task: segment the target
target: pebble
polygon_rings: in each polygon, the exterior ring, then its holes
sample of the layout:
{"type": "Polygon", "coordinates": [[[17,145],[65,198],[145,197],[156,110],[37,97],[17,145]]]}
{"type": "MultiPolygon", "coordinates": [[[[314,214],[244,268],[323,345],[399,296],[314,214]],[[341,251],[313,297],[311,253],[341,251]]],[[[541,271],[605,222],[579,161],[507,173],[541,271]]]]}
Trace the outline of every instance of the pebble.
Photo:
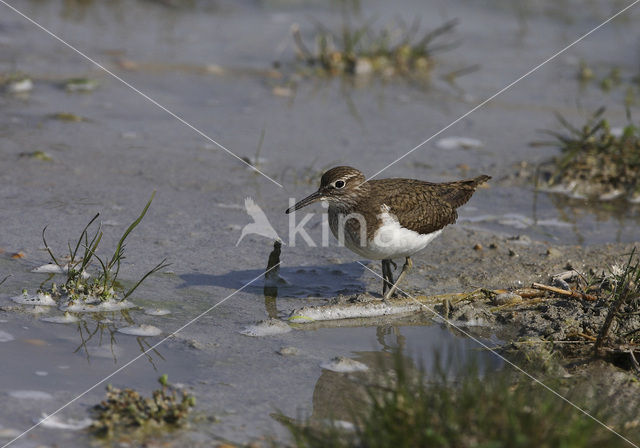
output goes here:
{"type": "Polygon", "coordinates": [[[562,255],[562,252],[558,249],[554,247],[551,247],[547,249],[546,254],[547,256],[552,257],[558,257],[562,255]]]}
{"type": "Polygon", "coordinates": [[[294,96],[294,92],[291,88],[285,87],[277,86],[272,89],[272,91],[273,95],[283,97],[292,97],[294,96]]]}
{"type": "Polygon", "coordinates": [[[347,373],[352,372],[365,371],[369,369],[365,364],[343,356],[339,356],[334,358],[329,361],[322,362],[319,366],[323,369],[341,373],[347,373]]]}
{"type": "Polygon", "coordinates": [[[526,235],[519,235],[510,239],[513,243],[519,245],[523,246],[527,246],[531,245],[532,241],[530,237],[526,235]]]}
{"type": "Polygon", "coordinates": [[[268,320],[261,321],[253,325],[248,326],[241,330],[240,333],[247,336],[256,337],[267,336],[286,333],[292,330],[290,326],[286,323],[280,320],[276,319],[270,319],[268,320]]]}
{"type": "Polygon", "coordinates": [[[523,299],[520,295],[510,292],[508,292],[499,294],[492,298],[492,303],[497,306],[509,304],[516,303],[523,301],[523,299]]]}
{"type": "Polygon", "coordinates": [[[484,248],[483,247],[480,243],[476,243],[473,247],[474,250],[476,251],[480,251],[484,248]]]}
{"type": "Polygon", "coordinates": [[[570,286],[566,281],[561,278],[554,278],[553,281],[553,286],[569,291],[571,290],[571,287],[570,286]]]}
{"type": "Polygon", "coordinates": [[[294,347],[281,347],[283,348],[276,352],[282,356],[296,356],[300,354],[300,350],[298,348],[294,347]]]}

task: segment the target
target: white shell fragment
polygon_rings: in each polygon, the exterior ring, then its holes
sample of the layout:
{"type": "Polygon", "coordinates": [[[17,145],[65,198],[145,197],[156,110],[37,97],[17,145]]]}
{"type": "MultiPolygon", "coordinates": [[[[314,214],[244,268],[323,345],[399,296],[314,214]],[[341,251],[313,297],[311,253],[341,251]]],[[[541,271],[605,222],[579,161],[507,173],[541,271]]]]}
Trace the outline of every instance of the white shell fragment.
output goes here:
{"type": "Polygon", "coordinates": [[[119,328],[117,332],[124,334],[136,336],[157,336],[162,334],[162,330],[154,326],[150,325],[143,324],[141,325],[136,325],[127,327],[119,328]]]}
{"type": "Polygon", "coordinates": [[[79,419],[68,419],[64,420],[60,417],[56,415],[49,416],[43,412],[41,419],[34,419],[34,423],[47,428],[68,430],[75,431],[84,429],[90,426],[93,422],[93,420],[89,418],[79,419]]]}
{"type": "Polygon", "coordinates": [[[162,316],[171,314],[171,311],[167,310],[168,309],[154,308],[145,308],[144,313],[148,315],[157,316],[162,316]]]}
{"type": "Polygon", "coordinates": [[[9,83],[6,88],[9,93],[16,94],[25,93],[29,92],[33,90],[33,84],[32,80],[28,78],[24,78],[24,79],[13,81],[9,83]]]}
{"type": "Polygon", "coordinates": [[[60,316],[56,316],[41,318],[40,320],[44,322],[54,323],[61,324],[74,323],[80,321],[77,317],[72,315],[68,313],[63,314],[65,315],[60,316]]]}
{"type": "MultiPolygon", "coordinates": [[[[53,263],[49,263],[35,268],[30,272],[39,273],[65,274],[67,274],[70,266],[66,265],[61,267],[53,263]]],[[[82,271],[82,278],[88,278],[90,275],[86,271],[82,271]]]]}
{"type": "Polygon", "coordinates": [[[341,373],[347,373],[352,372],[365,371],[369,369],[365,364],[343,356],[339,356],[327,361],[320,363],[320,367],[323,369],[341,373]]]}
{"type": "Polygon", "coordinates": [[[5,342],[9,342],[14,340],[15,339],[14,336],[9,333],[2,330],[0,330],[0,343],[5,342]]]}
{"type": "Polygon", "coordinates": [[[30,295],[26,292],[21,295],[13,297],[12,300],[16,303],[26,305],[54,306],[57,304],[53,299],[50,294],[39,292],[34,295],[30,295]]]}
{"type": "Polygon", "coordinates": [[[277,319],[268,319],[246,327],[240,331],[240,333],[247,336],[256,337],[268,336],[272,335],[283,334],[291,331],[291,327],[286,323],[277,319]]]}
{"type": "Polygon", "coordinates": [[[37,273],[54,273],[56,274],[61,273],[65,273],[69,270],[68,269],[64,269],[57,265],[53,263],[50,263],[37,267],[32,270],[32,272],[37,273]]]}
{"type": "Polygon", "coordinates": [[[23,432],[13,428],[0,428],[0,438],[8,438],[6,439],[13,438],[17,437],[23,432]]]}
{"type": "Polygon", "coordinates": [[[15,390],[9,392],[9,396],[19,399],[26,400],[49,400],[53,398],[52,395],[46,392],[34,390],[15,390]]]}
{"type": "Polygon", "coordinates": [[[464,137],[448,137],[440,139],[436,142],[436,146],[441,149],[449,150],[452,149],[466,149],[479,148],[484,146],[482,142],[476,139],[464,137]]]}
{"type": "Polygon", "coordinates": [[[119,300],[111,299],[100,302],[98,299],[94,300],[90,299],[86,301],[79,301],[72,304],[68,303],[60,307],[60,310],[65,311],[83,313],[117,311],[136,307],[136,305],[126,300],[119,300]]]}

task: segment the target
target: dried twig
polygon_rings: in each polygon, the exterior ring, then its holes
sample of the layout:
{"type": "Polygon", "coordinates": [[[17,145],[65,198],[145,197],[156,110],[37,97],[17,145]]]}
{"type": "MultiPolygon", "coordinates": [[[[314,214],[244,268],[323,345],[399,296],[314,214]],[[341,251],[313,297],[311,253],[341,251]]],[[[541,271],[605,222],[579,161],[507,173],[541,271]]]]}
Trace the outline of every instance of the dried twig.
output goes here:
{"type": "Polygon", "coordinates": [[[560,288],[546,285],[534,282],[531,288],[544,290],[552,292],[559,294],[581,299],[592,301],[596,301],[597,297],[593,295],[584,293],[574,290],[567,290],[560,288]]]}

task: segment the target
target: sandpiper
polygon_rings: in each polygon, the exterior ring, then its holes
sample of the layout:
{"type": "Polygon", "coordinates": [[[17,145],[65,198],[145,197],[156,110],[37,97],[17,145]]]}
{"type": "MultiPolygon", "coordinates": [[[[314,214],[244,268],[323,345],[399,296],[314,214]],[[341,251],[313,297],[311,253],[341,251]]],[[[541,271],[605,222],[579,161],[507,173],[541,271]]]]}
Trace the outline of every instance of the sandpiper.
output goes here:
{"type": "Polygon", "coordinates": [[[441,183],[434,183],[413,179],[393,178],[367,181],[363,173],[353,167],[339,166],[330,169],[322,175],[319,189],[287,210],[287,214],[317,201],[328,201],[329,226],[335,237],[348,248],[365,259],[382,260],[383,296],[385,301],[394,294],[398,284],[412,267],[411,256],[424,248],[439,235],[444,227],[455,222],[458,216],[456,209],[467,202],[480,184],[490,179],[486,174],[472,179],[441,183]],[[405,257],[405,262],[397,281],[393,281],[392,258],[405,257]]]}

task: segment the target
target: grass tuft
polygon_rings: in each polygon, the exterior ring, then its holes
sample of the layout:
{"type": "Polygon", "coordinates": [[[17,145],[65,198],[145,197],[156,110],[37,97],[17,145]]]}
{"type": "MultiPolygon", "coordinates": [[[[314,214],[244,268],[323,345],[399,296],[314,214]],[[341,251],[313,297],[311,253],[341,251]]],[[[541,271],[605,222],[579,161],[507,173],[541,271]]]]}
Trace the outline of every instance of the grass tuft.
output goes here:
{"type": "MultiPolygon", "coordinates": [[[[471,447],[503,448],[512,447],[617,447],[628,446],[626,442],[593,420],[531,381],[525,380],[516,381],[509,371],[479,373],[476,367],[469,366],[463,377],[454,380],[441,367],[429,375],[411,368],[397,355],[393,371],[385,375],[381,381],[366,385],[366,398],[363,403],[355,403],[351,412],[352,428],[345,429],[344,423],[330,422],[296,421],[279,416],[294,440],[294,446],[309,448],[332,446],[337,447],[471,447]]],[[[583,401],[583,396],[569,393],[569,399],[583,401]]]]}
{"type": "Polygon", "coordinates": [[[417,74],[428,74],[433,66],[433,54],[450,48],[455,44],[449,43],[437,43],[442,37],[450,34],[457,25],[458,20],[452,20],[428,32],[420,32],[420,20],[415,20],[411,25],[401,22],[378,31],[373,30],[373,18],[358,26],[353,26],[346,18],[340,32],[331,31],[322,24],[317,23],[314,38],[313,50],[306,44],[297,25],[292,26],[293,36],[299,58],[306,62],[307,66],[319,68],[321,72],[331,75],[356,75],[377,74],[385,76],[417,74]]]}
{"type": "Polygon", "coordinates": [[[113,299],[123,300],[130,296],[140,285],[144,280],[168,266],[165,259],[160,262],[149,271],[131,288],[125,292],[121,288],[117,282],[120,271],[122,261],[125,257],[125,240],[140,223],[146,214],[155,196],[154,192],[137,219],[128,227],[121,237],[112,256],[108,258],[103,258],[96,253],[103,236],[101,225],[93,226],[101,214],[96,214],[83,229],[74,246],[68,243],[68,254],[63,264],[62,259],[55,256],[46,239],[46,226],[43,230],[42,237],[45,248],[51,259],[66,275],[66,279],[63,285],[58,288],[54,282],[51,286],[51,294],[54,299],[67,298],[72,302],[79,301],[94,301],[98,299],[102,301],[113,299]],[[101,266],[96,276],[92,276],[86,271],[94,262],[101,266]]]}
{"type": "Polygon", "coordinates": [[[623,196],[633,201],[640,200],[640,127],[630,124],[618,132],[612,130],[607,120],[603,117],[605,109],[601,107],[581,128],[575,127],[560,115],[556,116],[566,132],[544,131],[554,137],[555,141],[535,143],[559,147],[562,153],[547,166],[543,166],[544,181],[548,187],[561,189],[578,196],[605,200],[623,196]]]}
{"type": "Polygon", "coordinates": [[[151,397],[146,398],[130,388],[120,389],[108,385],[105,400],[93,407],[93,411],[95,420],[90,429],[96,435],[107,437],[111,437],[120,432],[142,429],[153,430],[162,427],[180,427],[186,423],[186,418],[196,401],[194,396],[168,383],[168,378],[166,374],[159,377],[160,388],[153,391],[151,397]]]}
{"type": "Polygon", "coordinates": [[[606,344],[610,346],[614,345],[620,350],[621,346],[628,350],[632,359],[639,343],[638,337],[640,332],[640,259],[634,247],[626,263],[621,267],[616,265],[612,266],[609,281],[611,290],[609,298],[611,304],[594,346],[594,352],[598,355],[601,348],[606,344]],[[617,323],[614,340],[608,341],[614,322],[617,323]]]}

